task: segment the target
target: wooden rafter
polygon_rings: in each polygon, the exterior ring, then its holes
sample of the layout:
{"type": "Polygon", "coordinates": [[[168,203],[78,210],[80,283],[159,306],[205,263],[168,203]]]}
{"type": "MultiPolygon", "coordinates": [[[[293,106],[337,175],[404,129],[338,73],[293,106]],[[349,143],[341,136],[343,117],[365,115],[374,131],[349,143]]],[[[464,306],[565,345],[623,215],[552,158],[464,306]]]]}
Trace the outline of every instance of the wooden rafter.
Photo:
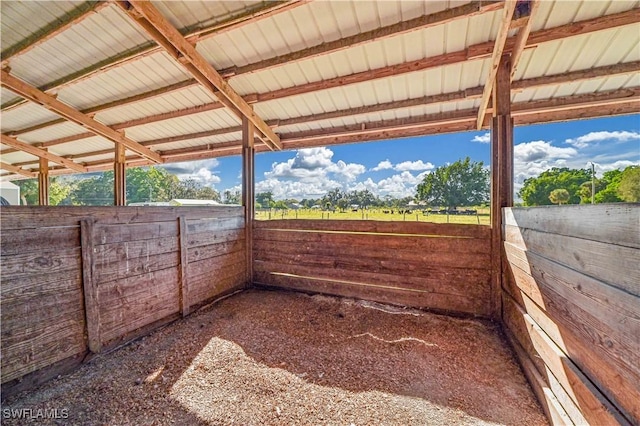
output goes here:
{"type": "MultiPolygon", "coordinates": [[[[375,105],[368,107],[361,107],[330,112],[313,116],[299,117],[283,120],[270,120],[266,123],[272,126],[281,126],[311,121],[318,120],[399,108],[415,106],[421,103],[427,104],[451,101],[475,99],[484,92],[482,87],[474,87],[463,91],[375,105]]],[[[545,86],[575,82],[604,77],[630,74],[640,72],[640,61],[629,62],[595,68],[516,81],[512,83],[512,90],[517,91],[545,86]]],[[[217,109],[223,106],[218,102],[213,102],[194,107],[158,114],[124,122],[114,124],[110,127],[117,130],[135,126],[217,109]]],[[[211,136],[240,131],[240,125],[232,128],[199,132],[193,134],[181,135],[158,139],[155,143],[139,142],[144,146],[149,147],[178,141],[211,136]]],[[[42,143],[41,147],[48,147],[92,137],[93,133],[87,132],[60,138],[42,143]]],[[[270,93],[246,95],[245,99],[257,100],[262,101],[263,97],[269,100],[284,98],[287,91],[278,90],[270,93]]],[[[19,135],[45,127],[38,125],[23,129],[6,133],[11,136],[19,135]]],[[[1,153],[9,153],[13,150],[5,150],[1,153]]]]}
{"type": "Polygon", "coordinates": [[[494,45],[491,60],[491,66],[490,71],[484,86],[484,90],[479,107],[477,121],[477,129],[481,129],[484,124],[484,120],[490,97],[491,96],[503,51],[507,40],[510,25],[516,5],[517,0],[506,0],[500,24],[494,45]]]}
{"type": "MultiPolygon", "coordinates": [[[[376,123],[368,123],[364,134],[359,134],[357,125],[335,129],[336,133],[328,133],[322,129],[314,132],[291,134],[282,139],[284,149],[296,149],[355,142],[375,141],[375,140],[475,130],[477,109],[470,109],[457,112],[457,116],[437,114],[416,118],[414,122],[408,123],[406,127],[402,127],[399,122],[389,124],[388,128],[378,125],[375,132],[376,123]],[[424,125],[418,124],[421,119],[424,125]]],[[[600,101],[571,97],[564,98],[559,110],[554,110],[548,105],[540,103],[534,108],[527,106],[528,102],[514,104],[512,113],[515,125],[520,125],[598,117],[606,115],[640,114],[640,99],[633,92],[625,91],[627,97],[625,101],[606,99],[619,95],[612,93],[606,94],[600,101]]],[[[162,151],[162,155],[166,162],[189,161],[241,154],[241,140],[224,143],[162,151]]],[[[110,170],[113,166],[113,160],[98,160],[84,163],[90,171],[110,170]]],[[[127,156],[127,167],[147,166],[153,163],[135,156],[127,156]]],[[[24,166],[34,164],[33,161],[14,163],[14,166],[24,166]]],[[[268,149],[264,145],[256,146],[256,152],[263,152],[268,149]]],[[[69,171],[57,170],[49,174],[63,174],[69,171]]],[[[77,155],[79,157],[95,155],[92,153],[77,155]]]]}
{"type": "Polygon", "coordinates": [[[362,33],[332,41],[308,48],[241,67],[237,67],[221,70],[220,74],[226,77],[260,71],[292,62],[337,52],[349,48],[390,37],[397,36],[413,31],[420,30],[485,13],[500,9],[503,5],[502,1],[473,1],[464,5],[421,16],[408,21],[404,21],[362,33]]]}
{"type": "MultiPolygon", "coordinates": [[[[340,77],[335,79],[311,83],[317,86],[297,86],[296,89],[301,89],[303,93],[321,89],[324,82],[334,87],[344,84],[352,84],[378,78],[426,69],[437,66],[441,66],[458,63],[471,59],[479,59],[491,56],[494,42],[483,42],[469,47],[465,50],[409,63],[396,65],[340,77]]],[[[618,27],[633,24],[640,22],[640,10],[636,8],[631,10],[576,22],[531,33],[526,44],[525,48],[531,48],[543,43],[618,27]]],[[[39,88],[43,91],[56,90],[84,79],[92,77],[96,72],[101,72],[123,64],[123,59],[119,57],[109,59],[46,85],[39,88]]],[[[3,111],[18,106],[22,101],[10,101],[0,107],[3,111]]],[[[515,37],[511,37],[507,41],[506,49],[510,51],[515,44],[515,37]]],[[[147,48],[159,49],[155,43],[151,43],[147,48]]],[[[242,69],[234,69],[233,73],[240,76],[242,69]]],[[[188,80],[190,85],[196,84],[196,80],[188,80]]],[[[151,91],[149,96],[155,96],[156,91],[151,91]]],[[[137,100],[145,100],[144,96],[140,95],[137,100]]],[[[291,91],[288,97],[298,93],[291,91]]],[[[113,103],[110,107],[119,106],[113,103]]],[[[164,88],[169,91],[170,86],[164,88]]],[[[261,100],[270,100],[265,97],[261,100]]]]}
{"type": "Polygon", "coordinates": [[[37,177],[37,173],[35,172],[28,171],[22,168],[8,163],[2,162],[0,160],[0,169],[23,176],[31,178],[33,178],[37,177]]]}
{"type": "Polygon", "coordinates": [[[249,104],[239,95],[232,88],[192,45],[166,19],[150,2],[140,1],[131,1],[130,4],[135,8],[135,13],[130,9],[125,9],[130,16],[139,23],[145,21],[156,30],[151,32],[146,25],[142,25],[152,38],[161,45],[171,54],[171,49],[175,49],[178,55],[174,58],[189,71],[204,87],[217,96],[220,101],[235,112],[239,111],[240,115],[246,117],[269,141],[270,149],[282,149],[279,137],[273,131],[253,110],[249,104]],[[140,14],[141,18],[137,18],[135,14],[140,14]]]}
{"type": "Polygon", "coordinates": [[[6,49],[1,53],[2,61],[2,67],[6,66],[12,58],[25,53],[52,38],[96,12],[109,5],[105,2],[91,0],[82,3],[62,17],[56,19],[24,39],[6,49]]]}
{"type": "MultiPolygon", "coordinates": [[[[248,8],[221,21],[206,26],[198,25],[194,28],[185,28],[180,31],[186,33],[185,38],[192,44],[218,34],[238,28],[249,23],[258,21],[292,9],[305,4],[308,0],[292,0],[290,1],[274,1],[264,2],[248,8]]],[[[161,47],[154,42],[147,42],[143,44],[113,56],[56,80],[40,88],[43,91],[56,90],[98,75],[156,52],[161,51],[161,47]]],[[[1,106],[2,111],[19,105],[22,100],[10,102],[1,106]]],[[[111,4],[108,2],[100,2],[104,5],[111,4]]]]}
{"type": "Polygon", "coordinates": [[[531,31],[532,22],[539,5],[539,0],[529,0],[529,14],[523,18],[525,21],[518,31],[514,44],[514,46],[511,51],[511,60],[512,68],[510,72],[510,80],[513,81],[518,64],[527,44],[527,40],[531,31]]]}
{"type": "Polygon", "coordinates": [[[54,154],[42,149],[17,140],[6,135],[1,135],[1,143],[27,153],[62,165],[77,172],[86,172],[87,170],[85,167],[72,161],[54,154]]]}
{"type": "Polygon", "coordinates": [[[122,134],[101,123],[58,100],[54,97],[45,93],[2,70],[0,75],[1,79],[0,84],[4,87],[29,100],[45,107],[51,111],[65,118],[86,128],[94,134],[105,137],[115,143],[121,143],[129,149],[138,153],[144,157],[159,163],[162,161],[161,157],[156,153],[134,141],[129,139],[122,134]]]}

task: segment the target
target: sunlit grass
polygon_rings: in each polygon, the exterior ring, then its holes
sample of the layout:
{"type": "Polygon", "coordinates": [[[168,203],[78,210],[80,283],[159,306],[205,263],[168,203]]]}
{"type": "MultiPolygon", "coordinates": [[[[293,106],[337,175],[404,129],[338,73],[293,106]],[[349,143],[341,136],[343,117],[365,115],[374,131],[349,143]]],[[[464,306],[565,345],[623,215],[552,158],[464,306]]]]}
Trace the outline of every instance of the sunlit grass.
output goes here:
{"type": "Polygon", "coordinates": [[[404,221],[440,223],[473,224],[490,225],[489,208],[473,208],[478,211],[478,215],[457,215],[435,214],[425,214],[421,211],[414,211],[409,214],[399,214],[395,208],[394,214],[384,213],[383,210],[390,210],[392,209],[383,209],[359,210],[355,212],[350,210],[344,212],[338,211],[333,212],[314,209],[284,210],[262,210],[256,211],[256,220],[284,219],[318,219],[341,220],[366,220],[389,221],[404,221]]]}

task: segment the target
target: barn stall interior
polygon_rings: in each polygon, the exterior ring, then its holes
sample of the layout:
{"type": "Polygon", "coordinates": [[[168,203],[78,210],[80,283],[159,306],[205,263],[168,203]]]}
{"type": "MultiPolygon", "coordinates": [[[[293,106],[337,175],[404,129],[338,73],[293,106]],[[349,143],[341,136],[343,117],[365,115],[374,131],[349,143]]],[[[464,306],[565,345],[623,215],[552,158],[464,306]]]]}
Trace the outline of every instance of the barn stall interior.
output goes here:
{"type": "Polygon", "coordinates": [[[1,110],[3,179],[38,178],[41,206],[2,207],[1,348],[3,409],[60,409],[71,423],[277,423],[281,422],[348,423],[545,423],[511,355],[511,349],[548,421],[554,424],[636,424],[640,422],[640,292],[638,204],[513,209],[513,126],[640,112],[640,11],[638,1],[294,1],[144,2],[1,2],[2,26],[1,110]],[[464,131],[491,128],[492,170],[491,226],[361,221],[254,221],[254,153],[464,131]],[[243,202],[241,207],[126,207],[126,168],[239,154],[243,156],[243,202]],[[114,170],[114,207],[47,207],[49,175],[114,170]],[[303,292],[264,292],[264,288],[303,292]]]}

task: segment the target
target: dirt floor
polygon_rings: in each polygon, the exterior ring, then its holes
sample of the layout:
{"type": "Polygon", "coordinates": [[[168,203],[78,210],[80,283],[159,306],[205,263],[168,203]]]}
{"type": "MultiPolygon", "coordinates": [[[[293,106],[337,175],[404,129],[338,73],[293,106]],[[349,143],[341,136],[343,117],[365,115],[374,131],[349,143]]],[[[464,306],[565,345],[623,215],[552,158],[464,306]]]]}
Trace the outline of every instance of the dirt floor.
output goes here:
{"type": "MultiPolygon", "coordinates": [[[[362,301],[296,293],[252,290],[235,295],[118,350],[98,357],[72,374],[52,381],[33,392],[17,395],[1,405],[5,414],[7,409],[57,410],[65,418],[39,423],[50,424],[109,425],[213,424],[264,425],[414,425],[503,424],[532,426],[547,424],[541,410],[517,365],[495,326],[481,321],[453,318],[362,301]]],[[[24,420],[6,419],[3,414],[2,424],[25,424],[24,420]]]]}

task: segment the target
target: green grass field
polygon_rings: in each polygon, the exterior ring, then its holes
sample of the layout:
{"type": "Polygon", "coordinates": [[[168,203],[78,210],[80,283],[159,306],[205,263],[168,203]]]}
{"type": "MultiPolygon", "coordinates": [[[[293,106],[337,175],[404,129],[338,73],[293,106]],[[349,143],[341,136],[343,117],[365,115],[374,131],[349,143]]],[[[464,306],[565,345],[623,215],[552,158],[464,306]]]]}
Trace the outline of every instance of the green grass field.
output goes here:
{"type": "Polygon", "coordinates": [[[470,216],[466,215],[424,214],[420,211],[415,211],[410,214],[398,214],[397,211],[393,214],[387,213],[383,213],[383,209],[376,209],[353,212],[349,210],[345,212],[330,212],[313,209],[285,210],[262,210],[256,211],[256,220],[284,219],[317,219],[340,220],[368,220],[391,221],[414,221],[440,223],[474,224],[489,225],[490,223],[489,208],[477,208],[479,214],[470,216]]]}

